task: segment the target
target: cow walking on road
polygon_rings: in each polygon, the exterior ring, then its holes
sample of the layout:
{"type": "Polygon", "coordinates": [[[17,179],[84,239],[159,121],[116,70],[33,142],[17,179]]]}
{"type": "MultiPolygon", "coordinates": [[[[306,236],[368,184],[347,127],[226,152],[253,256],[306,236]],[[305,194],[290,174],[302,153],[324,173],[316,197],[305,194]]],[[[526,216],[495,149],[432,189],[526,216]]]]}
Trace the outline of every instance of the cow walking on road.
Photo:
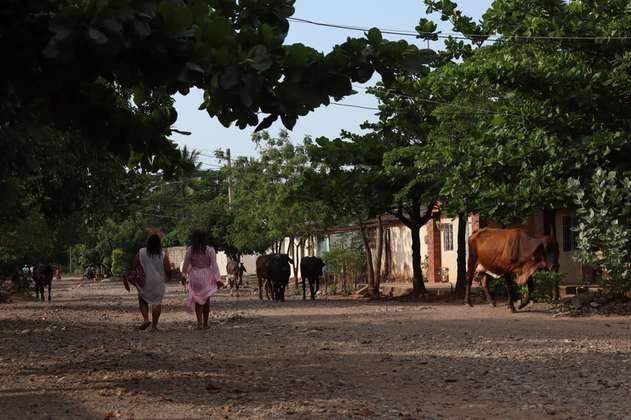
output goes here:
{"type": "Polygon", "coordinates": [[[285,301],[285,291],[289,281],[291,269],[289,263],[293,264],[293,260],[286,254],[270,254],[258,257],[256,263],[256,269],[259,287],[259,297],[262,301],[262,291],[264,287],[269,300],[271,295],[272,300],[281,301],[285,301]]]}
{"type": "Polygon", "coordinates": [[[498,229],[484,228],[474,233],[469,239],[469,256],[465,299],[465,303],[472,307],[471,294],[472,282],[476,276],[482,274],[481,284],[488,303],[495,306],[493,299],[488,288],[488,275],[497,278],[504,275],[508,276],[506,283],[507,292],[509,301],[508,305],[512,313],[516,311],[513,300],[513,294],[512,277],[516,280],[518,285],[527,284],[527,291],[523,297],[518,309],[522,309],[529,304],[533,289],[532,275],[536,272],[542,270],[558,272],[559,264],[559,249],[558,244],[552,236],[546,236],[539,238],[532,237],[520,229],[498,229]]]}
{"type": "Polygon", "coordinates": [[[36,297],[39,300],[41,294],[41,300],[44,301],[44,289],[47,285],[48,289],[48,301],[51,302],[51,293],[53,274],[53,266],[46,264],[39,264],[33,271],[33,280],[35,285],[36,297]]]}
{"type": "Polygon", "coordinates": [[[315,257],[303,257],[300,262],[300,269],[302,280],[303,296],[303,300],[306,300],[306,287],[305,280],[308,280],[309,284],[311,300],[315,300],[316,295],[319,290],[319,282],[323,272],[322,270],[325,264],[321,258],[315,257]]]}
{"type": "Polygon", "coordinates": [[[256,273],[258,282],[259,298],[261,301],[263,298],[263,290],[265,290],[266,296],[269,301],[271,293],[270,288],[270,283],[268,278],[268,274],[267,267],[268,261],[271,255],[262,255],[257,258],[256,263],[256,273]]]}

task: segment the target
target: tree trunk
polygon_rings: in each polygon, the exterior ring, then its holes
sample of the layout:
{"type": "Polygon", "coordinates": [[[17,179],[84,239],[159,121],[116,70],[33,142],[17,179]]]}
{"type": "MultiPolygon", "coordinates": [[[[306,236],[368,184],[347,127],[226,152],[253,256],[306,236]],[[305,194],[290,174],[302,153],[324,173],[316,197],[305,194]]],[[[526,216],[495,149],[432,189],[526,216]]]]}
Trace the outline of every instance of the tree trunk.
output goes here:
{"type": "MultiPolygon", "coordinates": [[[[295,276],[296,280],[295,281],[296,289],[299,289],[298,272],[300,266],[300,262],[304,256],[304,247],[305,239],[301,238],[297,245],[296,254],[296,259],[294,259],[295,267],[295,276]]],[[[302,275],[302,273],[299,274],[302,275]]]]}
{"type": "Polygon", "coordinates": [[[415,298],[427,293],[424,282],[421,265],[421,247],[420,230],[423,225],[415,224],[410,227],[412,239],[412,254],[413,276],[413,290],[412,294],[415,298]]]}
{"type": "Polygon", "coordinates": [[[377,298],[380,294],[381,270],[382,265],[383,247],[383,224],[381,215],[378,216],[377,239],[377,252],[375,276],[375,281],[373,293],[377,298]]]}
{"type": "Polygon", "coordinates": [[[288,252],[287,252],[290,257],[294,262],[292,265],[293,265],[294,277],[295,287],[297,291],[298,287],[297,265],[298,263],[297,251],[296,247],[294,243],[294,238],[295,237],[291,236],[289,241],[288,248],[288,252]]]}
{"type": "Polygon", "coordinates": [[[368,288],[371,298],[374,292],[375,286],[375,276],[374,265],[372,255],[372,251],[370,245],[369,239],[366,231],[366,227],[360,217],[359,224],[361,233],[366,253],[368,268],[368,288]]]}
{"type": "Polygon", "coordinates": [[[458,220],[457,254],[457,278],[455,290],[455,293],[459,295],[464,293],[467,271],[466,248],[467,244],[466,240],[467,218],[466,214],[460,214],[458,220]]]}

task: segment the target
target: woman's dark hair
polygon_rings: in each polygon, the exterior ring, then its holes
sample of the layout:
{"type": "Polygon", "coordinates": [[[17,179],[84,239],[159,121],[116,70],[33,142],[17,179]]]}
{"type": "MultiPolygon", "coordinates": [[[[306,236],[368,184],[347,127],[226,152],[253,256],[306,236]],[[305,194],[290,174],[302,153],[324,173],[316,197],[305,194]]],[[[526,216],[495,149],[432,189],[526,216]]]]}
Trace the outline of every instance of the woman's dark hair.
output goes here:
{"type": "Polygon", "coordinates": [[[151,234],[147,240],[146,244],[147,254],[152,257],[160,256],[162,252],[162,248],[161,241],[160,237],[156,234],[151,234]]]}
{"type": "Polygon", "coordinates": [[[205,254],[207,245],[207,236],[205,232],[201,230],[194,230],[191,235],[191,246],[193,254],[205,254]]]}

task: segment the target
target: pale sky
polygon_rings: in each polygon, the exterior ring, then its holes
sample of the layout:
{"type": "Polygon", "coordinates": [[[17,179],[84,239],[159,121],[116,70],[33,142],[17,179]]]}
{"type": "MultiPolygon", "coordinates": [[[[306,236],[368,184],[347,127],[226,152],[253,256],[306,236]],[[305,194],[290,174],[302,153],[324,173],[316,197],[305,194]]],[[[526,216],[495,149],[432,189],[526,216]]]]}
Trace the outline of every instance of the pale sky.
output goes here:
{"type": "MultiPolygon", "coordinates": [[[[294,17],[333,24],[399,30],[413,31],[420,18],[425,15],[425,7],[422,0],[297,0],[294,17]]],[[[256,154],[253,144],[250,139],[253,128],[242,130],[235,127],[225,128],[215,119],[211,119],[206,112],[197,109],[202,100],[202,91],[194,90],[187,96],[176,95],[176,106],[179,116],[176,125],[177,129],[193,132],[190,136],[175,135],[174,139],[181,145],[186,145],[208,155],[218,148],[230,148],[233,156],[243,155],[252,156],[256,154]]],[[[337,137],[342,129],[357,132],[361,123],[367,120],[375,120],[375,111],[342,107],[332,105],[327,107],[321,107],[305,117],[299,119],[291,134],[292,140],[301,141],[306,134],[314,137],[325,136],[332,138],[337,137]]],[[[287,43],[300,42],[326,53],[330,51],[334,45],[344,42],[348,36],[361,37],[363,33],[339,29],[321,27],[303,23],[291,22],[287,43]]],[[[468,15],[479,19],[493,0],[467,0],[458,2],[468,15]]],[[[341,103],[375,107],[378,103],[374,97],[362,93],[361,89],[356,89],[358,94],[343,99],[341,103]]],[[[403,39],[426,48],[428,43],[411,37],[385,35],[384,37],[392,40],[403,39]]],[[[205,167],[211,168],[217,165],[216,161],[209,157],[202,157],[205,167]]],[[[438,16],[433,16],[433,20],[438,23],[441,30],[449,32],[452,27],[439,21],[438,16]]],[[[269,130],[273,135],[282,128],[282,124],[276,123],[269,130]]],[[[434,49],[440,49],[442,44],[438,42],[429,45],[434,49]]],[[[373,78],[372,84],[379,79],[373,78]]]]}

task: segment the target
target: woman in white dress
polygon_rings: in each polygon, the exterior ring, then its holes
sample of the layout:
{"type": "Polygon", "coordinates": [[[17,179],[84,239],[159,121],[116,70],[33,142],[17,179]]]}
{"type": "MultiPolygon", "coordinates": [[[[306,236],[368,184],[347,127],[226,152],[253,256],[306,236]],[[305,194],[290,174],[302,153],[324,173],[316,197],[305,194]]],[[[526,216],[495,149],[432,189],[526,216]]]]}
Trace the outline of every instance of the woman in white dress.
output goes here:
{"type": "Polygon", "coordinates": [[[140,249],[134,260],[135,265],[140,264],[144,272],[144,281],[142,287],[138,287],[138,294],[140,311],[143,317],[143,322],[139,327],[140,330],[145,330],[151,325],[152,331],[156,331],[161,312],[161,304],[164,296],[166,285],[166,281],[171,279],[171,272],[170,263],[166,254],[162,248],[160,237],[156,234],[151,234],[147,240],[146,247],[140,249]],[[149,319],[149,305],[151,305],[151,310],[152,318],[150,323],[149,319]]]}

